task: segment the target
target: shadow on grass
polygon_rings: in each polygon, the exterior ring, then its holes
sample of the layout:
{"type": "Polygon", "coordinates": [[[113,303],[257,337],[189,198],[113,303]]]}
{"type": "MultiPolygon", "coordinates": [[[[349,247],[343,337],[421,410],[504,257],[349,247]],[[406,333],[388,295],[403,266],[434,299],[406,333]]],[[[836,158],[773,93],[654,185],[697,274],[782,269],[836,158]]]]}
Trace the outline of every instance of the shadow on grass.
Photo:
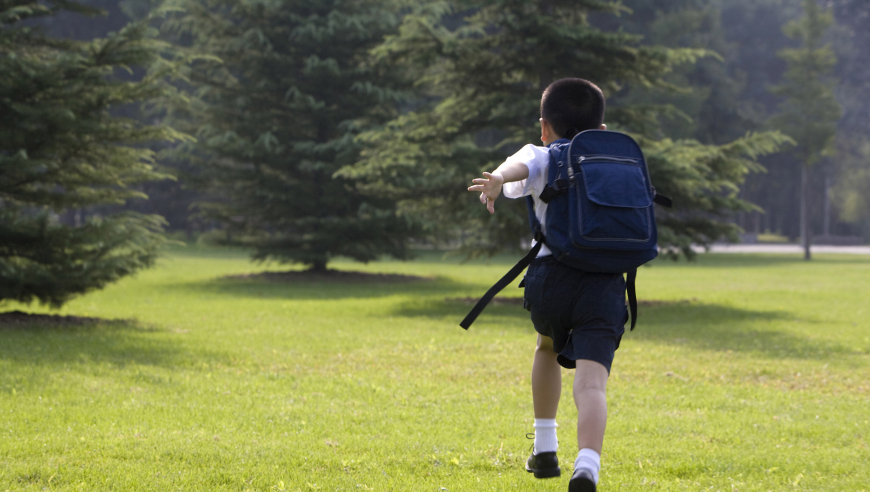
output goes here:
{"type": "Polygon", "coordinates": [[[759,311],[712,304],[686,302],[668,305],[654,306],[640,309],[637,329],[630,335],[636,339],[688,346],[703,350],[755,353],[771,358],[793,358],[817,360],[833,359],[853,352],[847,347],[833,342],[816,340],[770,326],[773,324],[783,325],[792,320],[807,324],[807,320],[798,320],[781,311],[759,311]]]}
{"type": "Polygon", "coordinates": [[[206,295],[226,296],[236,298],[314,300],[331,300],[377,298],[412,293],[419,296],[442,295],[446,296],[465,285],[449,279],[440,277],[432,278],[423,278],[413,281],[395,281],[337,282],[333,280],[277,281],[254,276],[246,278],[236,278],[226,277],[203,281],[170,285],[165,288],[171,290],[175,289],[187,293],[196,292],[206,295]]]}
{"type": "Polygon", "coordinates": [[[13,362],[18,365],[51,366],[81,363],[92,364],[106,364],[120,368],[130,364],[136,364],[169,367],[192,364],[210,356],[200,350],[194,353],[188,348],[175,343],[156,328],[143,325],[135,320],[100,320],[95,322],[70,325],[31,323],[12,326],[0,326],[0,337],[4,341],[0,346],[0,360],[13,362]]]}
{"type": "MultiPolygon", "coordinates": [[[[416,299],[402,304],[390,313],[396,316],[411,317],[441,317],[456,318],[457,325],[467,315],[474,305],[474,303],[465,298],[447,297],[443,298],[434,298],[416,299]]],[[[521,302],[519,298],[510,299],[517,302],[505,302],[504,297],[498,296],[488,305],[475,323],[492,321],[493,316],[501,318],[505,317],[529,320],[529,312],[521,307],[521,302]]],[[[446,294],[455,294],[457,290],[452,290],[446,294]]]]}
{"type": "MultiPolygon", "coordinates": [[[[688,346],[699,350],[756,353],[767,358],[792,358],[816,360],[829,360],[854,353],[849,347],[827,341],[823,342],[775,328],[767,328],[773,323],[786,323],[793,318],[786,313],[775,311],[759,311],[691,301],[678,301],[670,303],[664,302],[653,305],[640,306],[637,326],[633,332],[626,332],[626,339],[646,340],[661,343],[688,346]]],[[[457,325],[471,309],[471,304],[457,299],[429,299],[405,303],[393,313],[398,316],[444,318],[454,318],[457,325]]],[[[475,323],[502,323],[505,329],[532,326],[528,312],[518,305],[494,305],[490,304],[475,323]]]]}

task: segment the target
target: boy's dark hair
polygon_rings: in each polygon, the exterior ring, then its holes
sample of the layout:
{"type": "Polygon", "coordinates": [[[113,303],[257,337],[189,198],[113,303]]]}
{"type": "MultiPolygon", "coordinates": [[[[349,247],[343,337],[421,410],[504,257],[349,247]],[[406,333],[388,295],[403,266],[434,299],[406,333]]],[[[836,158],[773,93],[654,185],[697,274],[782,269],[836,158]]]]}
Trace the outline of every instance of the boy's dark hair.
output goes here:
{"type": "Polygon", "coordinates": [[[598,129],[604,120],[605,108],[605,99],[601,90],[593,83],[581,78],[567,78],[555,81],[546,88],[541,98],[541,117],[549,123],[556,135],[563,138],[571,138],[576,134],[585,130],[598,129]]]}

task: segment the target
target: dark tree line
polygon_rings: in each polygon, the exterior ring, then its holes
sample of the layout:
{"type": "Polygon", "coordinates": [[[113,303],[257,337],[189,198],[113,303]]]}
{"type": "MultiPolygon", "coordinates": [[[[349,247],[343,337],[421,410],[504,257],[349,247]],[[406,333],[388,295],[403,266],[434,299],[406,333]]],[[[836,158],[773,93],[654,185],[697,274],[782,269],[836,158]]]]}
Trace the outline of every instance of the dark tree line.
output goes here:
{"type": "Polygon", "coordinates": [[[819,79],[822,89],[832,89],[844,108],[836,138],[811,149],[791,124],[802,78],[787,75],[802,62],[794,56],[810,38],[782,31],[815,4],[809,0],[496,0],[403,1],[347,0],[255,2],[246,0],[174,0],[161,6],[149,0],[34,3],[18,0],[0,4],[0,106],[5,104],[0,153],[0,226],[6,235],[0,254],[3,298],[57,303],[151,264],[158,248],[163,215],[172,229],[212,231],[213,240],[252,247],[256,258],[301,263],[322,271],[339,254],[367,262],[383,254],[406,258],[412,241],[460,245],[470,256],[519,247],[528,234],[521,202],[513,204],[514,213],[487,215],[463,189],[472,176],[493,167],[519,146],[538,141],[535,127],[540,90],[557,77],[580,76],[595,81],[607,92],[609,126],[633,134],[644,146],[658,190],[675,198],[677,207],[659,212],[661,246],[673,255],[691,255],[691,245],[736,238],[741,229],[798,236],[800,168],[807,169],[807,228],[845,234],[868,233],[868,129],[868,6],[860,0],[829,1],[836,24],[813,38],[820,49],[830,44],[837,81],[819,79]],[[66,277],[51,295],[18,280],[39,277],[43,285],[66,277]]]}

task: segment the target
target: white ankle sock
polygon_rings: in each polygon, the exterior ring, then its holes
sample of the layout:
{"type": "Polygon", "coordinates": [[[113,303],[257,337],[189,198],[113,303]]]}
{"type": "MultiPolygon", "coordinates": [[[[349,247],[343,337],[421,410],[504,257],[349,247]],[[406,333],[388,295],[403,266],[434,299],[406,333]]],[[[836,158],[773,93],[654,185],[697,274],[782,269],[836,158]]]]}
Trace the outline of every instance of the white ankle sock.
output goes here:
{"type": "Polygon", "coordinates": [[[538,419],[536,418],[534,422],[535,433],[534,448],[534,454],[545,452],[556,452],[558,449],[558,442],[556,432],[557,425],[555,419],[538,419]]]}
{"type": "Polygon", "coordinates": [[[588,470],[592,474],[594,482],[598,483],[600,467],[600,454],[589,448],[584,448],[579,451],[574,467],[576,472],[580,469],[588,470]]]}

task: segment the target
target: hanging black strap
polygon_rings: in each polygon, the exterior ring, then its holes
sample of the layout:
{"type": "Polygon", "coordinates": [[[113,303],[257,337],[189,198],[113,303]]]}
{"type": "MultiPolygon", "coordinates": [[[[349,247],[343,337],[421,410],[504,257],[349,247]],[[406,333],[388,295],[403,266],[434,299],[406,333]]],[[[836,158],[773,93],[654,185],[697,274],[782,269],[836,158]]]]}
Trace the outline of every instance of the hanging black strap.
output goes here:
{"type": "Polygon", "coordinates": [[[465,318],[461,321],[460,326],[467,330],[496,294],[502,290],[514,280],[527,267],[528,267],[538,254],[545,241],[545,237],[541,231],[541,226],[535,215],[533,202],[531,197],[527,197],[527,201],[529,213],[529,220],[534,232],[534,237],[537,242],[528,253],[497,282],[493,285],[475,305],[465,318]]]}
{"type": "Polygon", "coordinates": [[[461,322],[460,326],[467,330],[496,294],[502,290],[514,280],[535,258],[543,245],[543,241],[539,241],[515,266],[488,290],[461,322]]]}
{"type": "Polygon", "coordinates": [[[637,318],[637,307],[638,309],[636,293],[636,280],[637,270],[635,269],[628,272],[626,276],[626,285],[631,321],[630,330],[634,330],[637,318]]]}

